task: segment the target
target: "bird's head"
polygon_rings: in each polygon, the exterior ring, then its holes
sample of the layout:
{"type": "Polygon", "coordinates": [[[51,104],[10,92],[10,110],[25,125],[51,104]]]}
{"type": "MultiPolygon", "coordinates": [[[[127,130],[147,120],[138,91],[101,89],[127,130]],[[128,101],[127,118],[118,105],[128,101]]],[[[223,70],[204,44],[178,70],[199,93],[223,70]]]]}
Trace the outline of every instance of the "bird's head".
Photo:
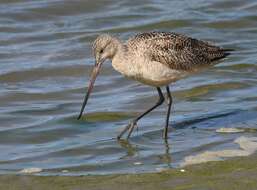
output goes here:
{"type": "Polygon", "coordinates": [[[89,83],[88,90],[83,103],[80,114],[78,118],[79,119],[80,119],[83,113],[83,111],[86,105],[90,94],[93,88],[94,83],[102,65],[106,59],[112,59],[115,54],[117,50],[117,43],[114,42],[118,41],[113,37],[107,34],[101,34],[103,35],[99,35],[93,43],[92,48],[95,59],[95,64],[93,70],[91,74],[91,78],[89,83]]]}
{"type": "Polygon", "coordinates": [[[92,48],[94,55],[95,59],[95,63],[98,64],[103,62],[107,59],[112,59],[115,54],[117,50],[117,46],[115,42],[116,40],[115,38],[107,34],[102,34],[97,37],[92,46],[92,48]]]}

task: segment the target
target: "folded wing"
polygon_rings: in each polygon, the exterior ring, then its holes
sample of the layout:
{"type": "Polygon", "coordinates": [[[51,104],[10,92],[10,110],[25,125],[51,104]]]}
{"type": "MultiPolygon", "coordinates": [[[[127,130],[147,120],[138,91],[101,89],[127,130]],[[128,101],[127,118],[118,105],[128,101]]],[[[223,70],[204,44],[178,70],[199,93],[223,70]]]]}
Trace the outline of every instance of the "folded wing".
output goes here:
{"type": "Polygon", "coordinates": [[[143,56],[152,61],[156,61],[166,65],[172,69],[181,70],[193,70],[199,67],[208,66],[214,64],[216,60],[222,59],[230,54],[228,49],[223,49],[206,42],[175,33],[161,32],[150,32],[136,35],[134,38],[129,40],[128,44],[135,47],[133,49],[142,48],[144,53],[143,56]]]}

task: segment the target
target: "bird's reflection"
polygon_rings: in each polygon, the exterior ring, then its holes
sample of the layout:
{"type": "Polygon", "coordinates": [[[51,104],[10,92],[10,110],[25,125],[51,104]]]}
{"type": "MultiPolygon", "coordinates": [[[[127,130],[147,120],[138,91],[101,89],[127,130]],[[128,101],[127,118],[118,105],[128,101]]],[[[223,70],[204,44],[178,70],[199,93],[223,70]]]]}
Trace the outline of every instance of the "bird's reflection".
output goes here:
{"type": "Polygon", "coordinates": [[[160,159],[163,164],[167,165],[167,167],[169,167],[170,169],[172,160],[170,152],[170,146],[168,140],[169,139],[164,139],[164,142],[163,140],[165,147],[165,153],[161,155],[160,154],[160,159]]]}
{"type": "Polygon", "coordinates": [[[138,153],[137,147],[136,145],[132,145],[128,140],[123,139],[119,139],[118,142],[122,148],[126,149],[127,153],[125,156],[121,157],[121,159],[128,157],[132,157],[139,154],[138,153]]]}
{"type": "MultiPolygon", "coordinates": [[[[135,145],[131,144],[129,140],[122,139],[121,138],[118,142],[122,148],[126,149],[127,154],[126,155],[121,157],[120,159],[123,159],[128,157],[132,157],[139,156],[139,152],[138,145],[135,145]]],[[[163,140],[164,149],[164,153],[159,155],[159,158],[162,165],[165,165],[170,168],[171,166],[172,160],[170,152],[170,146],[167,138],[163,140]]]]}

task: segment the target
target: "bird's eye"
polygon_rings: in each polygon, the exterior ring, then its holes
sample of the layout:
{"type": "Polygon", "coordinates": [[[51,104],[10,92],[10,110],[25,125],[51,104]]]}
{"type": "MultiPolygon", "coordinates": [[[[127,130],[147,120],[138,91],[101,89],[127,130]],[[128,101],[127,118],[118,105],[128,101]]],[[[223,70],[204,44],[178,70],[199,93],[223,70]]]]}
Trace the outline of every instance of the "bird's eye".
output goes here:
{"type": "Polygon", "coordinates": [[[103,53],[103,49],[102,50],[101,48],[100,53],[103,53]]]}

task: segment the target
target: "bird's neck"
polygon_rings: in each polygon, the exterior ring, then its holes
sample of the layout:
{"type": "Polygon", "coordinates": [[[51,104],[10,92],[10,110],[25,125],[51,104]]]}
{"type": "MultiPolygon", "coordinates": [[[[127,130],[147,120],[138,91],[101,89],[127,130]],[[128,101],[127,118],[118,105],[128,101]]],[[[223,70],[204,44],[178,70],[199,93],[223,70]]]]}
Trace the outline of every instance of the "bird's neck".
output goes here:
{"type": "Polygon", "coordinates": [[[112,65],[114,69],[124,75],[129,78],[137,79],[138,77],[142,75],[141,70],[141,64],[138,64],[138,60],[137,59],[134,55],[133,51],[125,44],[124,44],[118,40],[116,41],[117,45],[117,50],[115,54],[112,59],[112,65]]]}
{"type": "Polygon", "coordinates": [[[113,43],[115,43],[116,49],[116,51],[112,59],[112,65],[116,71],[117,70],[119,72],[124,73],[124,71],[123,71],[125,68],[127,61],[126,56],[127,58],[127,46],[120,41],[119,39],[115,38],[114,37],[113,43]]]}
{"type": "Polygon", "coordinates": [[[124,56],[126,49],[126,45],[125,45],[117,38],[113,37],[112,42],[116,50],[116,51],[113,57],[114,58],[118,56],[118,57],[120,56],[124,56]]]}

